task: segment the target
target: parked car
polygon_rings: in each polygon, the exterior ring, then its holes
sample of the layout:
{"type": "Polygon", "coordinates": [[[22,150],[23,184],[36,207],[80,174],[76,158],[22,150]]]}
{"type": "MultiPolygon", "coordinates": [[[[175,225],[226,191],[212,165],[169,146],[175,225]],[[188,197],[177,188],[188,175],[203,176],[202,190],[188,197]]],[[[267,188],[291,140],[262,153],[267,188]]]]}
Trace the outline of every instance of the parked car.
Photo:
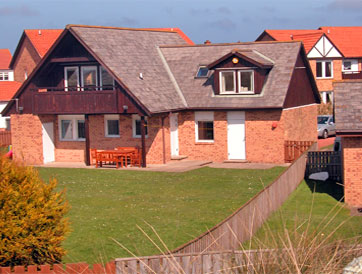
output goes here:
{"type": "Polygon", "coordinates": [[[327,138],[331,135],[335,135],[336,134],[334,121],[334,117],[331,115],[321,115],[317,117],[318,127],[318,137],[327,138]]]}

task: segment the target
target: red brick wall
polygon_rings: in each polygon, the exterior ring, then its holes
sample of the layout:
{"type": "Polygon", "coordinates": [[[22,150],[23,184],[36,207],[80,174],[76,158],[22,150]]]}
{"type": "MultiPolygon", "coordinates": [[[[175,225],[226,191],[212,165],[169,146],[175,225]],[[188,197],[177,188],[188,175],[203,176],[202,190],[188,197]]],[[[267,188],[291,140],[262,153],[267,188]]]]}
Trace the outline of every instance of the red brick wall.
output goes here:
{"type": "Polygon", "coordinates": [[[178,131],[179,139],[179,154],[187,156],[189,160],[207,160],[211,161],[220,162],[227,160],[228,155],[227,148],[227,121],[226,112],[222,112],[214,112],[214,143],[208,143],[196,142],[195,135],[195,116],[194,112],[181,112],[178,116],[178,121],[179,127],[178,131]]]}
{"type": "Polygon", "coordinates": [[[41,59],[29,40],[28,37],[25,37],[21,46],[19,53],[15,62],[13,66],[14,72],[14,79],[15,81],[24,82],[25,80],[25,71],[29,75],[40,61],[41,59]]]}
{"type": "Polygon", "coordinates": [[[288,109],[283,110],[282,117],[282,122],[284,129],[284,139],[288,141],[313,141],[317,142],[318,138],[317,133],[317,121],[318,105],[312,105],[308,106],[288,109]]]}
{"type": "Polygon", "coordinates": [[[351,138],[344,137],[342,140],[343,154],[344,164],[344,177],[345,199],[345,203],[350,206],[357,207],[362,207],[362,137],[357,137],[351,138]]]}
{"type": "Polygon", "coordinates": [[[39,116],[28,114],[23,114],[21,115],[11,115],[12,140],[13,150],[13,156],[14,160],[21,161],[27,164],[39,165],[43,163],[43,153],[42,130],[42,123],[53,121],[54,117],[52,116],[39,116]]]}
{"type": "Polygon", "coordinates": [[[333,87],[332,82],[335,80],[341,80],[342,78],[342,60],[333,60],[333,78],[329,79],[317,79],[316,76],[316,60],[309,60],[313,74],[316,80],[318,89],[320,92],[325,91],[332,91],[333,89],[333,87]]]}

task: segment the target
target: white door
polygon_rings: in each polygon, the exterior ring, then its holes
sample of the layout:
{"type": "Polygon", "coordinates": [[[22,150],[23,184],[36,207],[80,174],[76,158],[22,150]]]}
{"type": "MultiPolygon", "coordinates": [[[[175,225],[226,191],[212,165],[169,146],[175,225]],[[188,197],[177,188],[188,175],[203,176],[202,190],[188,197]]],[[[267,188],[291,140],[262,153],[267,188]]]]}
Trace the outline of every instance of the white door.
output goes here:
{"type": "Polygon", "coordinates": [[[231,111],[227,113],[228,129],[228,159],[233,160],[246,160],[245,145],[245,112],[239,111],[231,111]]]}
{"type": "Polygon", "coordinates": [[[178,114],[176,113],[172,113],[174,114],[170,114],[170,127],[171,145],[171,156],[179,156],[179,149],[178,130],[178,114]]]}
{"type": "Polygon", "coordinates": [[[53,162],[55,161],[55,154],[54,149],[55,151],[54,140],[54,131],[53,124],[51,121],[50,123],[46,123],[42,124],[43,145],[43,155],[44,163],[53,162]]]}

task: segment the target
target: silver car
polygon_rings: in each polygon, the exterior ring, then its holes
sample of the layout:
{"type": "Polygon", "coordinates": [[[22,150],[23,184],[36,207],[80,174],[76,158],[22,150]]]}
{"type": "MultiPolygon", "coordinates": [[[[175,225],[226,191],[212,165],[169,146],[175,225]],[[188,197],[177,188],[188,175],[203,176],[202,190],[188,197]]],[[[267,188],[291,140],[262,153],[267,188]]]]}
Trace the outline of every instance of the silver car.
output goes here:
{"type": "Polygon", "coordinates": [[[331,135],[335,135],[336,133],[334,119],[335,118],[331,115],[319,115],[317,119],[318,123],[318,137],[327,138],[331,135]]]}

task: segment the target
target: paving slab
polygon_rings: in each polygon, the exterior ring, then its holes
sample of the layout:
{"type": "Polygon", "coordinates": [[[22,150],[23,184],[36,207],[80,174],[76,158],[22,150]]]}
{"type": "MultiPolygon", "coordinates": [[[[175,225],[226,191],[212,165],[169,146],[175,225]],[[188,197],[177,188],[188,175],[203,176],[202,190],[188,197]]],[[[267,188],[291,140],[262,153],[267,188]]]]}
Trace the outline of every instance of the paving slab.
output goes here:
{"type": "Polygon", "coordinates": [[[221,168],[240,169],[268,169],[272,168],[276,166],[280,166],[287,167],[291,164],[290,163],[280,164],[259,163],[238,163],[224,162],[222,163],[212,163],[208,165],[209,167],[214,168],[221,168]]]}

